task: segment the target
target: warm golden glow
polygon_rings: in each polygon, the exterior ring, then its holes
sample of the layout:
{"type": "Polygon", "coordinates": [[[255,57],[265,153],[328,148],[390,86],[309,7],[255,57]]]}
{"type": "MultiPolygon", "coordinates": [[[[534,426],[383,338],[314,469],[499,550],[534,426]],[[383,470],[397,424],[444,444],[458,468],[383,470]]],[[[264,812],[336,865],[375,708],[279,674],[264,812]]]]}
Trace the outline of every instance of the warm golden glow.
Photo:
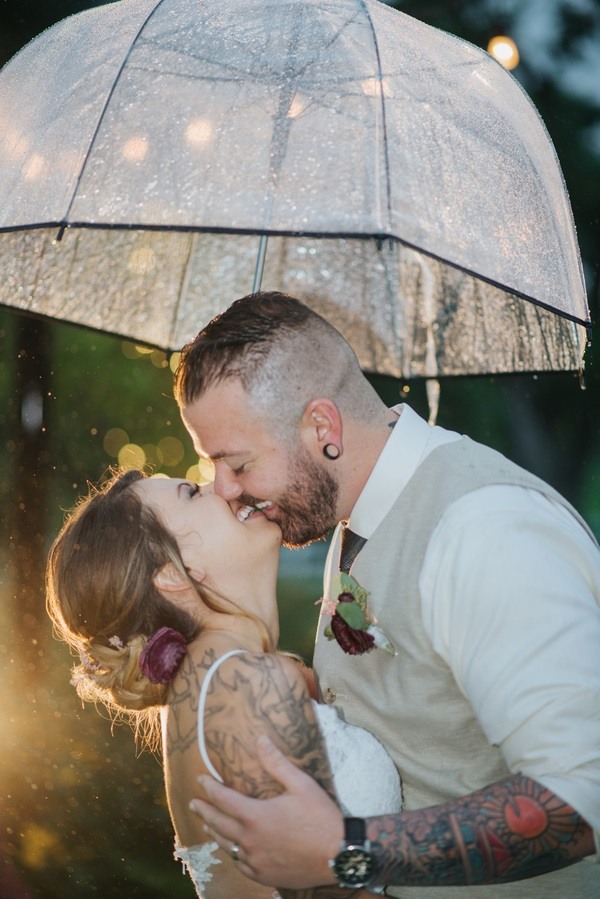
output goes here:
{"type": "Polygon", "coordinates": [[[40,870],[49,866],[58,853],[64,852],[59,835],[54,832],[47,827],[33,823],[26,826],[22,835],[22,844],[21,853],[24,864],[32,868],[40,870]]]}
{"type": "Polygon", "coordinates": [[[211,121],[203,118],[195,118],[190,121],[186,129],[185,134],[187,141],[194,146],[203,145],[209,142],[212,138],[214,129],[211,121]]]}
{"type": "Polygon", "coordinates": [[[181,356],[181,352],[177,351],[177,352],[172,353],[171,358],[170,356],[169,364],[171,372],[175,373],[180,361],[181,356]]]}
{"type": "Polygon", "coordinates": [[[146,157],[148,150],[148,142],[146,138],[137,136],[127,140],[123,146],[122,153],[125,159],[130,162],[141,162],[146,157]]]}
{"type": "Polygon", "coordinates": [[[496,36],[489,41],[487,51],[491,55],[508,70],[514,69],[519,64],[520,58],[517,46],[511,38],[506,36],[496,36]]]}

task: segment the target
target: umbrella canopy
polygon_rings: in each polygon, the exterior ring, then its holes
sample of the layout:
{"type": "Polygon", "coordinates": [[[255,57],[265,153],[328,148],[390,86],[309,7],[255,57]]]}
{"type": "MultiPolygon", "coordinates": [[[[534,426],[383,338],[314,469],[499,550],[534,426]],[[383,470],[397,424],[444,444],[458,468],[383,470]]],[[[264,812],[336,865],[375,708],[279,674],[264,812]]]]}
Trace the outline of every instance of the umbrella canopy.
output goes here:
{"type": "Polygon", "coordinates": [[[482,50],[371,0],[124,0],[67,18],[28,45],[0,73],[0,304],[109,331],[167,349],[179,349],[205,322],[253,287],[260,235],[270,235],[261,287],[294,293],[331,320],[354,346],[364,369],[407,378],[515,371],[575,370],[580,369],[589,315],[570,205],[554,150],[539,115],[514,78],[482,50]]]}

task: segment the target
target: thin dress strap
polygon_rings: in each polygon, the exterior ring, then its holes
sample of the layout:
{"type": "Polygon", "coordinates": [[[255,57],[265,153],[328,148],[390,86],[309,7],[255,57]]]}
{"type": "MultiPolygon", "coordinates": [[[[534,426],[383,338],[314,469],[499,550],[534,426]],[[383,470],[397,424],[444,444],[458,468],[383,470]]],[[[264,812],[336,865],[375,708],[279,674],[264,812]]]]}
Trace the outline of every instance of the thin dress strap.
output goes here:
{"type": "Polygon", "coordinates": [[[204,729],[203,725],[206,700],[211,679],[214,673],[221,664],[227,659],[238,654],[247,654],[246,650],[239,649],[229,651],[217,659],[210,667],[207,672],[203,681],[199,696],[198,719],[198,741],[200,753],[205,766],[214,778],[223,784],[223,779],[217,771],[208,756],[204,736],[204,729]]]}

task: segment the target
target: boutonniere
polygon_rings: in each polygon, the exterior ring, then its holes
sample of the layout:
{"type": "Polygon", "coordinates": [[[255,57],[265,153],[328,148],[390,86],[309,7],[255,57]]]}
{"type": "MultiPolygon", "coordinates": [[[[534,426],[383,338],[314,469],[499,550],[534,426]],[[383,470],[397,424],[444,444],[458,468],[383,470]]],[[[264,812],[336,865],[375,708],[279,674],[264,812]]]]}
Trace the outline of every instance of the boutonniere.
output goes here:
{"type": "Polygon", "coordinates": [[[331,622],[323,632],[329,641],[335,639],[345,652],[352,655],[361,655],[377,647],[392,655],[396,652],[385,634],[367,613],[367,602],[368,592],[349,574],[342,572],[332,580],[331,593],[338,598],[323,601],[323,610],[331,616],[331,622]]]}

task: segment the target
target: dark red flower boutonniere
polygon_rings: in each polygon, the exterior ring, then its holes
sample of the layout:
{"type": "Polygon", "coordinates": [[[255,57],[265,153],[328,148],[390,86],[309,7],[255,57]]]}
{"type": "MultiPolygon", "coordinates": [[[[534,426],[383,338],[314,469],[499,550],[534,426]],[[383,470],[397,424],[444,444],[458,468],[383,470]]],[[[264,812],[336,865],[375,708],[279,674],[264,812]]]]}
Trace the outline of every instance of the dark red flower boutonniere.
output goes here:
{"type": "Polygon", "coordinates": [[[368,593],[351,575],[341,572],[332,582],[331,592],[335,599],[323,600],[323,611],[331,616],[331,623],[325,628],[324,635],[330,640],[336,639],[344,652],[353,655],[360,655],[379,647],[389,654],[395,655],[394,648],[384,633],[367,613],[367,601],[368,593]]]}

